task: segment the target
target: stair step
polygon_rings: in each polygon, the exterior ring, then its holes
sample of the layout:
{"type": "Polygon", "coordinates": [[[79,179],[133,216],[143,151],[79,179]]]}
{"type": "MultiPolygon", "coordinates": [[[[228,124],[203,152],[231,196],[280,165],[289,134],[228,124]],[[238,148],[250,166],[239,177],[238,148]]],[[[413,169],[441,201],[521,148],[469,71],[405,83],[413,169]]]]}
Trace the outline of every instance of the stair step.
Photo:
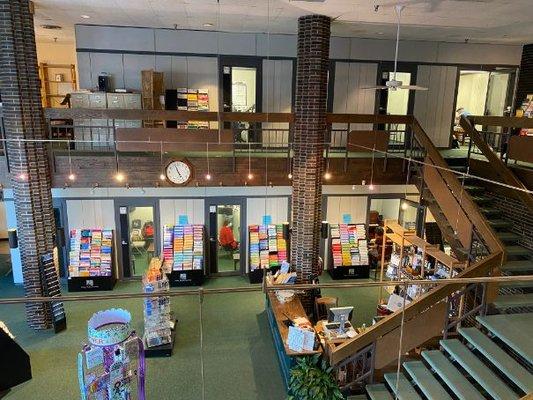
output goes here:
{"type": "Polygon", "coordinates": [[[512,289],[510,288],[522,289],[526,289],[533,288],[533,282],[529,281],[523,282],[515,281],[517,282],[510,282],[500,283],[499,286],[501,288],[512,289]]]}
{"type": "Polygon", "coordinates": [[[500,215],[501,213],[500,209],[488,207],[483,207],[485,208],[481,208],[481,210],[486,216],[495,215],[500,215]]]}
{"type": "Polygon", "coordinates": [[[399,375],[398,384],[398,388],[396,388],[397,377],[397,373],[388,373],[384,374],[384,378],[389,385],[393,392],[396,396],[398,400],[423,400],[418,394],[407,378],[401,372],[399,375]]]}
{"type": "Polygon", "coordinates": [[[371,400],[393,400],[393,398],[387,388],[384,384],[374,384],[370,385],[366,385],[365,389],[371,400]]]}
{"type": "Polygon", "coordinates": [[[484,196],[472,196],[473,201],[477,203],[478,204],[487,204],[492,202],[494,200],[490,197],[484,196]]]}
{"type": "Polygon", "coordinates": [[[476,320],[488,330],[493,335],[497,337],[501,340],[529,363],[533,365],[533,342],[531,339],[531,332],[533,332],[533,313],[522,313],[518,314],[502,314],[486,316],[477,316],[476,320]]]}
{"type": "Polygon", "coordinates": [[[501,241],[505,243],[513,242],[514,243],[521,239],[521,236],[515,233],[506,231],[498,231],[500,232],[496,232],[496,234],[501,241]]]}
{"type": "Polygon", "coordinates": [[[465,184],[464,189],[471,193],[476,193],[483,192],[487,189],[485,188],[480,186],[472,185],[466,185],[465,184]]]}
{"type": "Polygon", "coordinates": [[[506,376],[526,393],[533,392],[533,374],[530,373],[521,365],[510,356],[501,348],[477,328],[459,328],[459,333],[475,348],[506,376]]]}
{"type": "Polygon", "coordinates": [[[522,273],[529,272],[533,272],[533,260],[516,260],[514,261],[508,261],[502,266],[502,270],[506,272],[522,273]]]}
{"type": "Polygon", "coordinates": [[[505,249],[507,256],[524,256],[531,257],[532,251],[522,246],[516,245],[514,246],[506,246],[505,249]]]}
{"type": "Polygon", "coordinates": [[[449,339],[447,340],[440,340],[441,345],[468,373],[474,380],[496,400],[502,400],[519,399],[519,396],[513,391],[493,372],[463,344],[458,339],[449,339]]]}
{"type": "Polygon", "coordinates": [[[463,165],[453,165],[449,166],[449,168],[455,171],[462,172],[467,172],[467,167],[463,165]]]}
{"type": "Polygon", "coordinates": [[[452,400],[452,398],[440,384],[430,371],[426,367],[423,362],[417,361],[403,363],[404,369],[408,372],[412,379],[426,397],[433,400],[452,400]]]}
{"type": "Polygon", "coordinates": [[[499,229],[508,228],[512,227],[512,223],[506,220],[498,219],[489,219],[489,223],[493,229],[499,229]]]}
{"type": "Polygon", "coordinates": [[[533,293],[527,293],[525,294],[518,294],[500,295],[494,300],[493,304],[496,308],[501,309],[505,309],[521,307],[533,307],[533,293]]]}
{"type": "Polygon", "coordinates": [[[451,390],[459,400],[486,400],[479,392],[463,375],[444,355],[443,353],[437,350],[431,350],[429,351],[423,351],[422,356],[435,371],[451,390]]]}

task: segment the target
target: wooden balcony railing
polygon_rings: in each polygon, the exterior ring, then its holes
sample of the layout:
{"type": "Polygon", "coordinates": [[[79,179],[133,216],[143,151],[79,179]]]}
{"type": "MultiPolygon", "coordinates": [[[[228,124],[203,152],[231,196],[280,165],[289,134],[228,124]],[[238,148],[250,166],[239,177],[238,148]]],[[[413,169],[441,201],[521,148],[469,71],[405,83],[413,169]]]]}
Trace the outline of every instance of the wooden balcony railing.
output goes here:
{"type": "MultiPolygon", "coordinates": [[[[499,179],[504,183],[514,188],[520,189],[515,191],[515,195],[531,210],[533,210],[533,196],[528,191],[525,185],[515,175],[502,159],[501,155],[496,154],[483,138],[479,131],[476,130],[475,125],[483,125],[498,126],[504,128],[533,128],[533,119],[508,117],[486,117],[470,116],[466,118],[462,117],[460,121],[461,126],[470,139],[477,147],[490,164],[492,170],[499,179]]],[[[524,154],[533,158],[533,142],[530,137],[524,137],[528,141],[516,143],[508,142],[508,152],[512,151],[511,146],[519,147],[524,154]]],[[[523,137],[513,136],[510,138],[519,140],[523,137]]]]}

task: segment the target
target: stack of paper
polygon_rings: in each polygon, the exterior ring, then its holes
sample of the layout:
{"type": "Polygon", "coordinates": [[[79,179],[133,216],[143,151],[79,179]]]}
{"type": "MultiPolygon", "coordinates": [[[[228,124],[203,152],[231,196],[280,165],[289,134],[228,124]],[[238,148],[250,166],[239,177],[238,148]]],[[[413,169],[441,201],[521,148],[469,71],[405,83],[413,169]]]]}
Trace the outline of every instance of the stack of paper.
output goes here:
{"type": "Polygon", "coordinates": [[[250,265],[250,270],[252,271],[260,267],[260,256],[259,241],[260,243],[259,234],[259,225],[250,225],[249,228],[249,243],[250,265]]]}
{"type": "Polygon", "coordinates": [[[70,246],[71,250],[69,254],[69,277],[111,276],[112,272],[112,230],[90,229],[75,230],[75,229],[70,231],[70,246]]]}
{"type": "Polygon", "coordinates": [[[165,272],[169,272],[172,268],[173,262],[173,227],[166,225],[163,228],[163,268],[165,272]]]}

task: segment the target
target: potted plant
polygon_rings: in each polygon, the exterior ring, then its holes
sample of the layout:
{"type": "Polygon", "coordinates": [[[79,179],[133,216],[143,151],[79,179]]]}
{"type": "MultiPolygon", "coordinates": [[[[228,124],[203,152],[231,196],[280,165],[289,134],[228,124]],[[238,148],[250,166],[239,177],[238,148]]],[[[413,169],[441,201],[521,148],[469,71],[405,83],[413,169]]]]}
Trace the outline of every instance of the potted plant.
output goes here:
{"type": "Polygon", "coordinates": [[[288,400],[344,400],[345,398],[341,392],[335,378],[332,367],[328,366],[327,362],[318,355],[303,357],[299,357],[296,364],[291,370],[289,384],[289,395],[288,400]]]}

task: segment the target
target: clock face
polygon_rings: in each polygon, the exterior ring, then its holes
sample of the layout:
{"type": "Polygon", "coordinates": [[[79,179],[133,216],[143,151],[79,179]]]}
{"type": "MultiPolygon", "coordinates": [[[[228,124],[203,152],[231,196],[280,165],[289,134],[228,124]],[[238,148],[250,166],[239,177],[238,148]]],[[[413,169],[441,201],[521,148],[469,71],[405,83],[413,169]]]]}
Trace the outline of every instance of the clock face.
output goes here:
{"type": "Polygon", "coordinates": [[[176,160],[169,163],[165,169],[167,179],[171,182],[177,185],[184,185],[188,183],[192,178],[192,171],[191,166],[188,162],[180,160],[176,160]]]}

